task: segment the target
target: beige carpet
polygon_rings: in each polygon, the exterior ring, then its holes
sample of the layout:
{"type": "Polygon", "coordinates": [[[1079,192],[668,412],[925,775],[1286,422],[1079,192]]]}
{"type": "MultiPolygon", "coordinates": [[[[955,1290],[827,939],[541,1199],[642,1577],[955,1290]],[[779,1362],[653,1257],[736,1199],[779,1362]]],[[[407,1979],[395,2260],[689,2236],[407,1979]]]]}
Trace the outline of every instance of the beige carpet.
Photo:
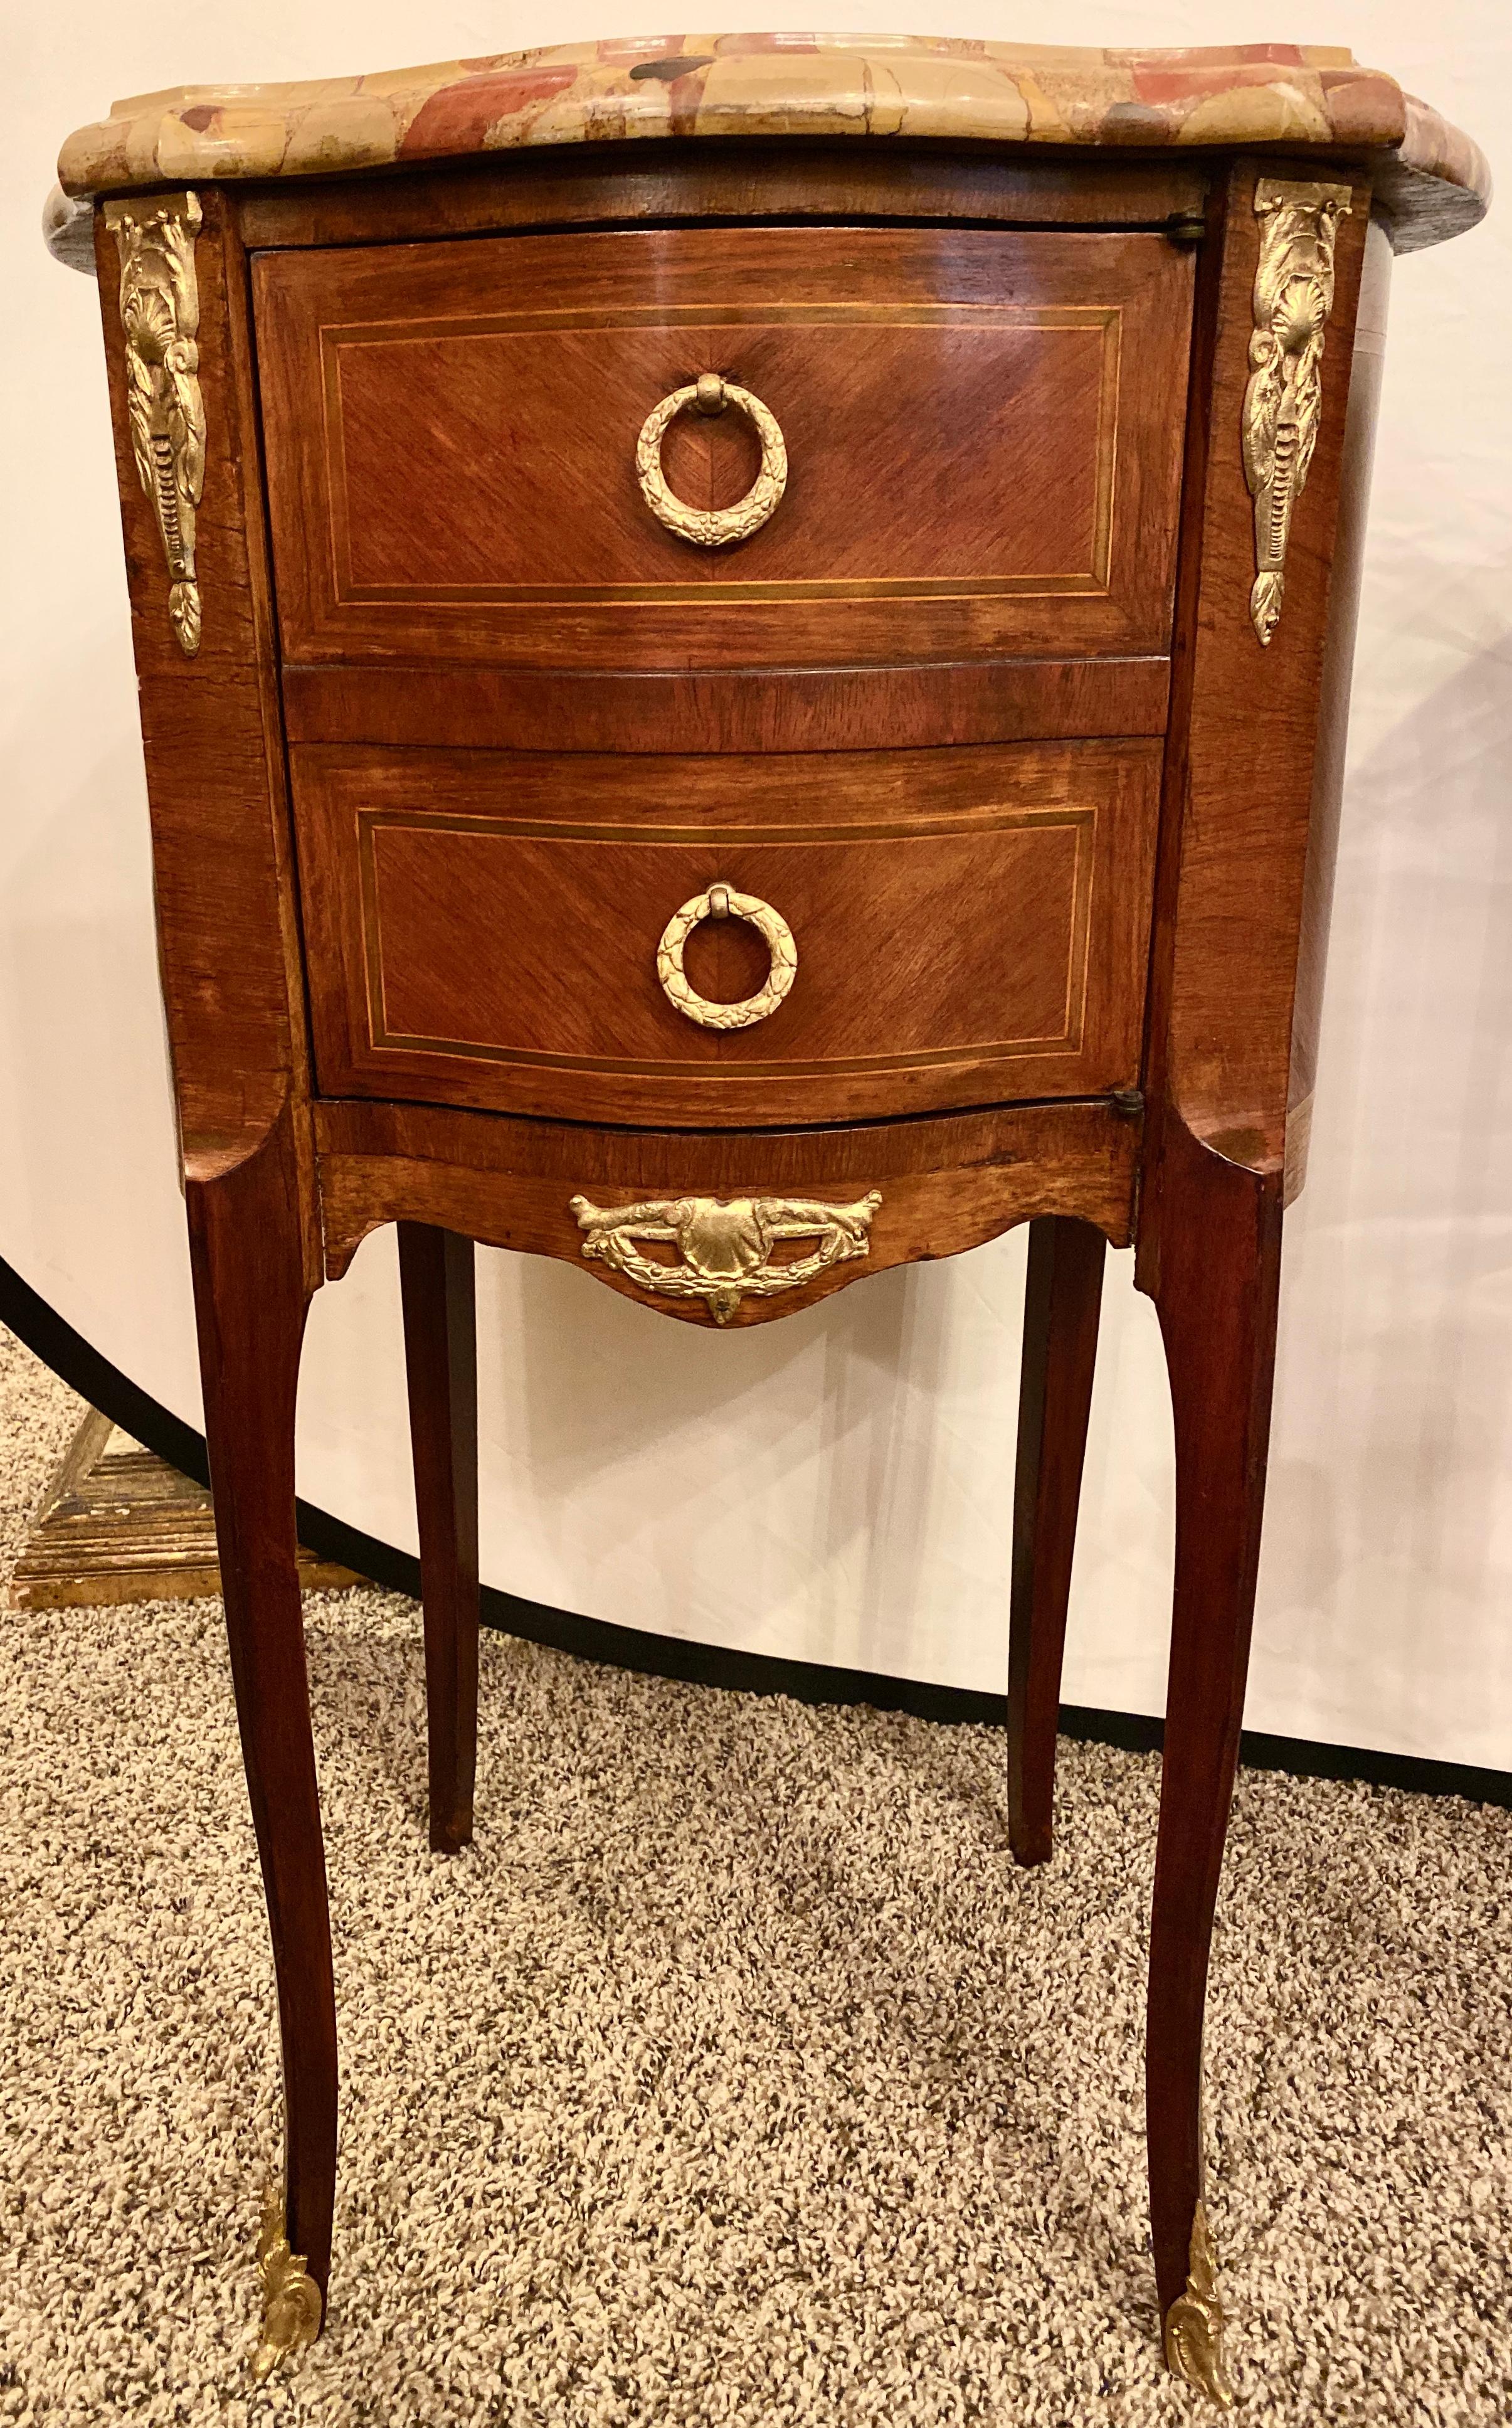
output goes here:
{"type": "MultiPolygon", "coordinates": [[[[633,1679],[494,1636],[485,1642],[479,1844],[450,1862],[424,1846],[420,1643],[412,1605],[371,1591],[312,1602],[309,1635],[334,1897],[343,2058],[342,2162],[329,2333],[294,2377],[255,2393],[249,2380],[258,2194],[278,2149],[271,1974],[216,1603],[0,1617],[0,2421],[486,2423],[488,2428],[850,2428],[856,2422],[1128,2427],[1216,2416],[1161,2375],[1143,2223],[1139,2068],[1143,1939],[1159,1780],[1155,1760],[1066,1747],[1061,1851],[1046,1873],[1020,1876],[1007,1859],[997,1735],[633,1679]]],[[[1257,1775],[1242,1780],[1223,1904],[1209,2034],[1211,2201],[1243,2415],[1253,2423],[1497,2423],[1512,2416],[1507,2114],[1512,2085],[1512,1815],[1451,1802],[1257,1775]]],[[[0,1500],[12,1541],[75,1412],[60,1386],[0,1337],[0,1500]]]]}

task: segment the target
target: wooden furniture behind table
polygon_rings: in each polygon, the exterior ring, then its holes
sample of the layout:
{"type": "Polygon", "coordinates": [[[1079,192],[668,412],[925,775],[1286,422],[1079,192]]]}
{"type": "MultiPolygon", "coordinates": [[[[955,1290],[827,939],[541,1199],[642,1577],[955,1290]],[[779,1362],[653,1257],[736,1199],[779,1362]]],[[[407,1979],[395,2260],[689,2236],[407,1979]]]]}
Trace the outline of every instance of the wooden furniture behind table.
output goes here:
{"type": "Polygon", "coordinates": [[[1171,2367],[1227,2400],[1204,2187],[1199,2083],[1206,1969],[1241,1714],[1263,1490],[1283,1216],[1306,1156],[1371,435],[1390,254],[1474,224],[1487,188],[1474,146],[1344,52],[1046,53],[932,41],[692,37],[577,48],[350,84],[152,95],[70,140],[49,224],[65,258],[93,238],[109,364],[205,1401],[236,1695],[275,1949],[287,2097],[286,2181],[265,2227],[263,2371],[318,2332],[330,2261],[337,2096],[331,1942],[295,1559],[293,1406],[306,1305],[376,1225],[398,1222],[423,1572],[433,1846],[457,1848],[472,1832],[478,1607],[473,1240],[555,1256],[678,1321],[731,1327],[777,1319],[875,1271],[1031,1227],[1012,1560],[1008,1745],[1012,1849],[1024,1864],[1048,1856],[1060,1670],[1106,1243],[1132,1244],[1168,1350],[1177,1457],[1177,1563],[1147,2012],[1148,2139],[1155,2267],[1171,2367]]]}
{"type": "MultiPolygon", "coordinates": [[[[221,1574],[210,1492],[119,1431],[108,1417],[91,1407],[86,1411],[44,1490],[42,1500],[15,1560],[4,1606],[21,1610],[103,1606],[191,1599],[220,1592],[221,1574]]],[[[303,1590],[347,1589],[362,1582],[353,1572],[301,1549],[298,1557],[303,1590]]]]}

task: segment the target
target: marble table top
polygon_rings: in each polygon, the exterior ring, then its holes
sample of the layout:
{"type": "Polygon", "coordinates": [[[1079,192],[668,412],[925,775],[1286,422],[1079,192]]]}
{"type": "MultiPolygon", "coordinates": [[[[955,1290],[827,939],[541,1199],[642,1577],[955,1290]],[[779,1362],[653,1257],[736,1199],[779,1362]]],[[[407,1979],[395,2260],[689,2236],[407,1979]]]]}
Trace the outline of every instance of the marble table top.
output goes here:
{"type": "Polygon", "coordinates": [[[1383,73],[1357,65],[1348,50],[1278,43],[1157,51],[1026,45],[932,37],[691,34],[585,42],[359,76],[285,84],[187,87],[116,102],[107,118],[72,135],[62,148],[49,240],[66,258],[84,215],[64,201],[142,187],[372,171],[518,148],[662,138],[798,137],[926,138],[1071,149],[1265,146],[1383,155],[1376,186],[1399,251],[1435,242],[1481,218],[1490,196],[1489,171],[1475,144],[1383,73]]]}

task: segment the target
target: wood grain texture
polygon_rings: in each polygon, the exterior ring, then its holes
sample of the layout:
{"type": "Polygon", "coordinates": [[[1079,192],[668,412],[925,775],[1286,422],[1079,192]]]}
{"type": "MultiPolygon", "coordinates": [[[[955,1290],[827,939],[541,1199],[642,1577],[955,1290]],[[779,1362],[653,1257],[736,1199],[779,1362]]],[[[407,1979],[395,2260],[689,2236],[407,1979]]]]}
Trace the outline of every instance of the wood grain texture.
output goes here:
{"type": "Polygon", "coordinates": [[[1054,1780],[1063,1654],[1078,1506],[1095,1365],[1106,1240],[1090,1223],[1046,1215],[1030,1224],[1014,1485],[1007,1735],[1010,1841],[1015,1860],[1026,1867],[1048,1861],[1052,1848],[1054,1780]]]}
{"type": "Polygon", "coordinates": [[[1242,1708],[1264,1478],[1278,1266],[1285,1117],[1325,623],[1363,223],[1343,221],[1323,373],[1323,418],[1307,490],[1292,522],[1283,616],[1268,649],[1258,646],[1248,610],[1255,567],[1252,508],[1239,450],[1258,249],[1254,163],[1239,162],[1209,205],[1209,236],[1199,269],[1173,660],[1172,719],[1157,884],[1136,1272],[1160,1313],[1175,1409],[1177,1473],[1176,1577],[1146,2043],[1147,2119],[1153,2235],[1162,2316],[1185,2288],[1193,2215],[1203,2187],[1202,2028],[1209,1944],[1242,1708]]]}
{"type": "Polygon", "coordinates": [[[652,754],[790,752],[976,746],[1020,741],[1164,735],[1170,661],[1149,657],[993,661],[841,668],[728,669],[672,674],[543,672],[486,666],[288,666],[282,680],[290,743],[362,743],[384,746],[652,754]]]}
{"type": "Polygon", "coordinates": [[[1284,1154],[1286,1203],[1292,1202],[1304,1185],[1315,1080],[1343,782],[1349,705],[1377,411],[1382,382],[1392,254],[1387,231],[1372,221],[1367,238],[1356,327],[1317,722],[1318,734],[1305,863],[1292,1019],[1284,1154]]]}
{"type": "Polygon", "coordinates": [[[1146,2050],[1147,2127],[1153,2241],[1162,2317],[1185,2288],[1194,2207],[1203,2191],[1203,2025],[1209,1950],[1242,1717],[1265,1486],[1282,1228],[1280,1171],[1256,1174],[1225,1160],[1168,1115],[1162,1148],[1162,1260],[1156,1302],[1166,1351],[1175,1421],[1176,1496],[1175,1596],[1151,1938],[1146,2050]]]}
{"type": "Polygon", "coordinates": [[[271,1934],[281,2032],[285,2101],[285,2215],[290,2249],[303,2256],[323,2295],[329,2277],[337,2145],[337,2046],[332,1947],[317,1775],[309,1710],[296,1533],[294,1429],[300,1353],[308,1299],[301,1252],[302,1182],[288,1107],[257,1148],[218,1177],[189,1177],[186,1195],[207,1442],[236,1707],[271,1934]]]}
{"type": "MultiPolygon", "coordinates": [[[[1158,235],[710,227],[561,235],[258,256],[255,284],[284,650],[292,661],[419,656],[566,666],[805,664],[1032,649],[1162,651],[1168,632],[1192,261],[1158,235]],[[735,550],[692,549],[651,516],[634,478],[634,439],[654,404],[708,369],[755,392],[782,424],[790,468],[786,495],[769,522],[735,550]]],[[[730,413],[679,418],[667,435],[664,466],[676,493],[699,505],[728,504],[750,484],[756,461],[748,424],[730,413]]]]}
{"type": "MultiPolygon", "coordinates": [[[[205,644],[186,662],[169,626],[158,537],[126,444],[113,247],[100,256],[149,774],[164,982],[184,1136],[197,1309],[238,1706],[273,1931],[288,2085],[289,2234],[325,2282],[335,2157],[335,2033],[322,1858],[294,1567],[292,1416],[305,1300],[381,1223],[400,1222],[432,1698],[433,1831],[456,1846],[470,1825],[477,1601],[472,1239],[557,1258],[665,1315],[709,1324],[710,1309],[587,1258],[572,1201],[878,1198],[864,1254],[732,1317],[768,1322],[890,1266],[958,1253],[1033,1222],[1015,1529],[1011,1710],[1012,1845],[1021,1861],[1048,1852],[1059,1677],[1105,1242],[1134,1244],[1165,1338],[1177,1439],[1176,1586],[1152,1944],[1147,2069],[1152,2221],[1162,2312],[1182,2289],[1201,2173],[1201,2033],[1208,1958],[1240,1727],[1262,1505],[1289,1111],[1293,1159],[1311,1092],[1380,311],[1382,238],[1367,238],[1368,171],[1349,164],[1317,449],[1292,527],[1281,624],[1263,650],[1249,619],[1255,523],[1240,449],[1257,265],[1256,158],[1013,163],[934,147],[735,143],[641,148],[624,166],[584,154],[206,196],[199,258],[208,468],[198,533],[205,644]],[[661,394],[709,368],[750,385],[784,424],[793,473],[778,515],[733,555],[697,557],[646,512],[633,476],[633,436],[661,394]],[[682,1020],[656,986],[655,943],[678,905],[716,879],[773,902],[797,936],[796,986],[762,1027],[716,1034],[682,1020]],[[1205,198],[1207,239],[1193,256],[1155,230],[1205,198]],[[281,670],[263,533],[265,486],[276,547],[281,670]],[[299,856],[284,795],[283,676],[299,856]],[[306,982],[323,1095],[312,1103],[306,982]]],[[[666,472],[696,503],[727,502],[751,475],[749,437],[731,417],[672,431],[666,472]]],[[[731,922],[695,932],[687,976],[713,998],[748,993],[765,970],[752,932],[731,922]]]]}
{"type": "MultiPolygon", "coordinates": [[[[210,1490],[121,1433],[107,1417],[91,1407],[85,1414],[16,1558],[4,1607],[18,1609],[84,1608],[202,1599],[222,1590],[210,1490]]],[[[353,1571],[301,1548],[298,1564],[303,1591],[344,1590],[361,1582],[353,1571]]]]}
{"type": "Polygon", "coordinates": [[[1339,227],[1335,294],[1323,369],[1323,415],[1310,473],[1291,525],[1284,611],[1270,647],[1259,648],[1248,609],[1255,570],[1253,509],[1239,451],[1259,245],[1253,162],[1238,162],[1216,203],[1198,307],[1197,370],[1189,429],[1168,763],[1152,979],[1148,1093],[1170,1098],[1189,1126],[1234,1161],[1259,1171],[1281,1166],[1330,582],[1335,550],[1355,317],[1368,219],[1368,186],[1355,178],[1353,215],[1339,227]]]}
{"type": "Polygon", "coordinates": [[[472,1840],[477,1731],[479,1596],[477,1353],[473,1241],[468,1238],[423,1224],[400,1222],[398,1243],[421,1579],[426,1673],[430,1845],[435,1851],[454,1852],[472,1840]]]}
{"type": "Polygon", "coordinates": [[[747,145],[731,139],[714,146],[644,141],[608,165],[593,146],[575,156],[556,152],[438,166],[428,172],[379,178],[337,177],[238,189],[234,197],[248,247],[277,249],[424,239],[517,230],[685,220],[843,221],[863,218],[1037,225],[1122,225],[1152,228],[1202,208],[1210,165],[1192,158],[1025,160],[895,139],[860,156],[854,142],[765,139],[747,145]]]}
{"type": "MultiPolygon", "coordinates": [[[[850,1120],[1018,1096],[1090,1095],[1132,1083],[1138,1064],[1159,768],[1158,746],[1137,743],[814,757],[632,759],[298,749],[292,759],[312,1007],[321,1093],[398,1095],[553,1117],[657,1124],[850,1120]],[[670,1004],[657,977],[656,946],[674,911],[715,881],[771,903],[797,941],[798,973],[785,1003],[758,1025],[729,1033],[699,1026],[670,1004]]],[[[736,920],[702,925],[687,944],[688,979],[711,1000],[741,1000],[764,982],[767,952],[751,927],[736,920]]]]}
{"type": "Polygon", "coordinates": [[[200,376],[206,423],[205,487],[198,514],[197,556],[205,621],[198,654],[186,658],[169,623],[163,551],[153,510],[138,481],[125,409],[123,348],[118,304],[120,264],[114,241],[97,228],[97,265],[111,399],[151,819],[161,975],[185,1171],[205,1178],[253,1153],[292,1105],[294,1143],[306,1182],[302,1196],[306,1280],[320,1275],[305,1115],[308,1072],[247,316],[245,258],[220,196],[208,194],[195,253],[200,306],[200,376]]]}
{"type": "MultiPolygon", "coordinates": [[[[338,1278],[366,1234],[388,1221],[430,1222],[499,1246],[558,1256],[644,1304],[651,1304],[631,1282],[583,1257],[583,1239],[569,1206],[575,1193],[607,1205],[694,1193],[713,1196],[783,1195],[849,1203],[875,1187],[882,1194],[865,1261],[845,1265],[789,1296],[744,1304],[735,1322],[770,1321],[889,1265],[958,1254],[1038,1213],[1064,1213],[1095,1224],[1115,1246],[1129,1243],[1139,1123],[1106,1105],[1065,1104],[815,1131],[680,1133],[605,1129],[391,1104],[326,1103],[316,1109],[327,1273],[338,1278]]],[[[688,1321],[708,1321],[703,1307],[666,1300],[657,1310],[688,1321]]]]}

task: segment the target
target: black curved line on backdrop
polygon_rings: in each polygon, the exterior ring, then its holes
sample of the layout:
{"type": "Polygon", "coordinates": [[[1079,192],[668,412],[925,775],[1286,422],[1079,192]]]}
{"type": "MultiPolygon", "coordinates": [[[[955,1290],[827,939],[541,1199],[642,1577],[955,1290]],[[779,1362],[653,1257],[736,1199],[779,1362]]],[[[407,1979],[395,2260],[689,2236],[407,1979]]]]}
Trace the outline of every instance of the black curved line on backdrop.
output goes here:
{"type": "MultiPolygon", "coordinates": [[[[947,1723],[1003,1724],[1000,1698],[853,1669],[708,1646],[573,1615],[484,1585],[481,1616],[499,1631],[588,1660],[635,1672],[748,1693],[782,1694],[811,1704],[860,1703],[947,1723]]],[[[0,1321],[82,1398],[154,1453],[206,1487],[209,1480],[205,1438],[133,1383],[50,1306],[4,1258],[0,1258],[0,1321]]],[[[1252,1767],[1395,1787],[1512,1808],[1512,1773],[1245,1731],[1241,1758],[1252,1767]]],[[[301,1500],[297,1504],[300,1540],[315,1554],[416,1600],[420,1592],[418,1559],[301,1500]]],[[[1164,1725],[1157,1718],[1061,1705],[1060,1726],[1065,1736],[1142,1752],[1159,1749],[1164,1725]]]]}

